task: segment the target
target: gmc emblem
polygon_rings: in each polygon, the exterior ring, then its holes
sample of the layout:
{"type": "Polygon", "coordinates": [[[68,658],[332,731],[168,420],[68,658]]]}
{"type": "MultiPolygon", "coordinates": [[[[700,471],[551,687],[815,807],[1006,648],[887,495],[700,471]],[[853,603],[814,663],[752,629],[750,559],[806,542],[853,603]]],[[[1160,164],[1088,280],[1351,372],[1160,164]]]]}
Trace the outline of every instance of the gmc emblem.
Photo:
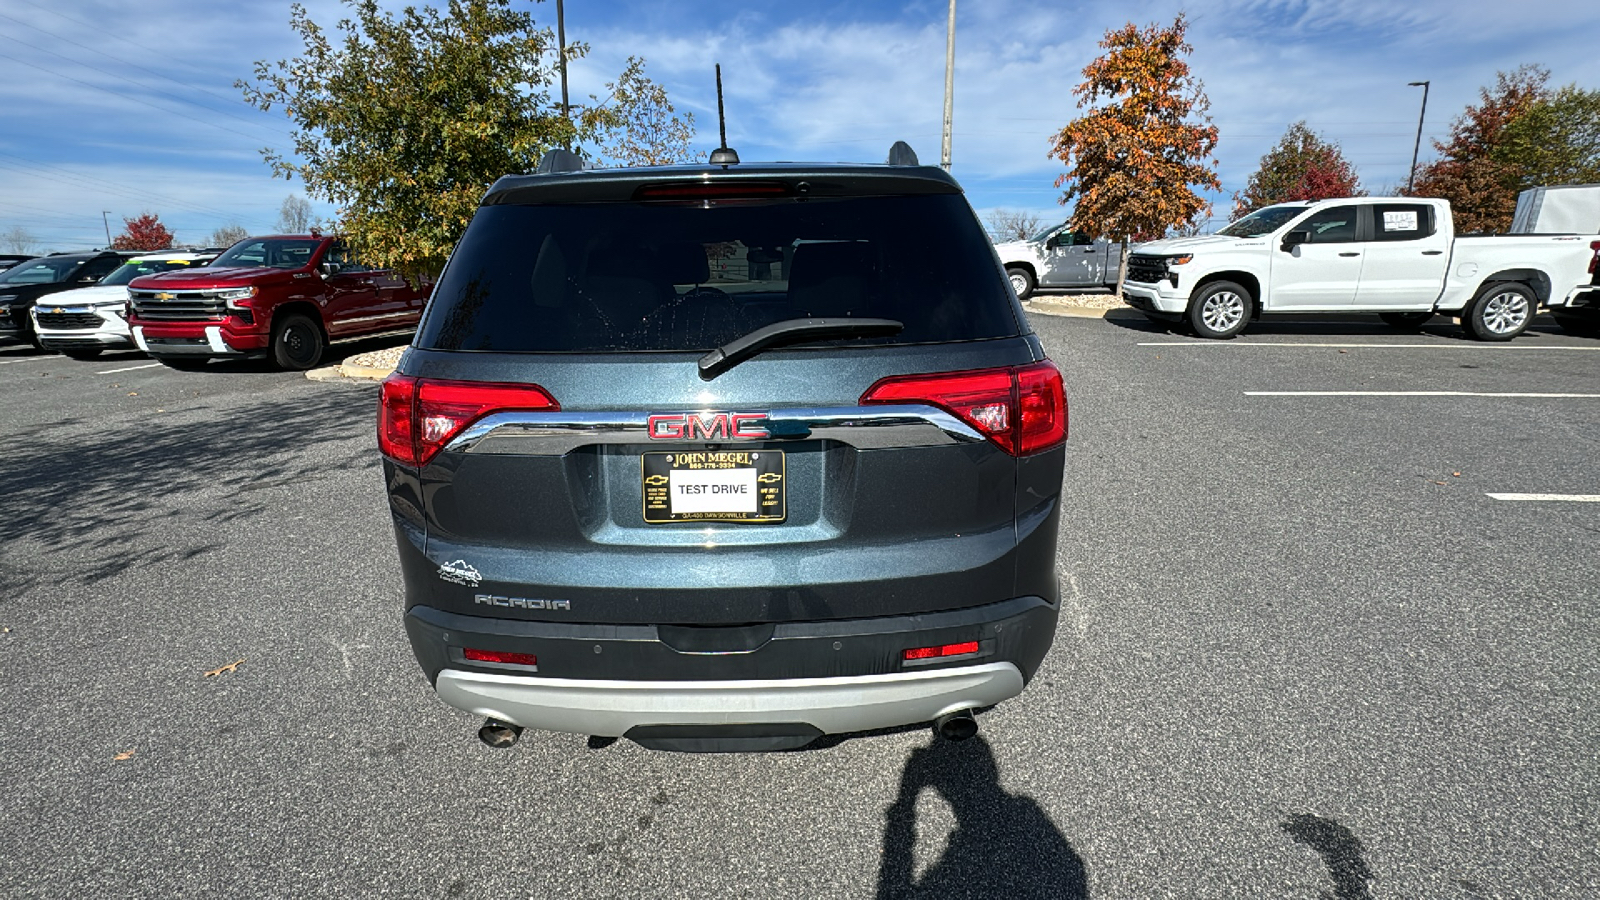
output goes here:
{"type": "Polygon", "coordinates": [[[706,413],[663,414],[652,415],[647,418],[647,434],[650,439],[663,440],[758,440],[770,437],[770,433],[765,426],[768,416],[763,413],[706,413]]]}

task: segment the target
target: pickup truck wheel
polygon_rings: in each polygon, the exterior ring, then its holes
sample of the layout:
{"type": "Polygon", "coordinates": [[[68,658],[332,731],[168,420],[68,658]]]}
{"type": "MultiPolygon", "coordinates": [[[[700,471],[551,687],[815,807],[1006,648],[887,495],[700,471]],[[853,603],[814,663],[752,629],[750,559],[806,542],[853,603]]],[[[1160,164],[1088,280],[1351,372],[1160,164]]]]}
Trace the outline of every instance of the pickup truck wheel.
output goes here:
{"type": "Polygon", "coordinates": [[[278,367],[287,370],[307,370],[317,365],[324,353],[326,342],[319,326],[307,316],[295,314],[284,317],[275,323],[272,339],[273,358],[278,367]]]}
{"type": "Polygon", "coordinates": [[[1035,281],[1033,276],[1028,270],[1021,268],[1008,268],[1006,274],[1019,300],[1025,300],[1029,298],[1035,289],[1035,281]]]}
{"type": "Polygon", "coordinates": [[[1488,285],[1481,289],[1462,317],[1462,324],[1471,337],[1486,341],[1508,341],[1526,330],[1536,309],[1537,299],[1531,290],[1522,284],[1509,282],[1488,285]]]}
{"type": "Polygon", "coordinates": [[[1387,324],[1393,327],[1404,330],[1415,330],[1435,316],[1433,312],[1387,312],[1378,314],[1380,319],[1387,324]]]}
{"type": "Polygon", "coordinates": [[[156,357],[157,361],[174,370],[189,372],[202,370],[210,360],[204,357],[186,357],[156,357]]]}
{"type": "Polygon", "coordinates": [[[1235,283],[1220,281],[1206,285],[1199,290],[1191,301],[1186,316],[1189,325],[1199,337],[1215,339],[1232,338],[1242,331],[1250,318],[1252,299],[1247,289],[1235,283]]]}

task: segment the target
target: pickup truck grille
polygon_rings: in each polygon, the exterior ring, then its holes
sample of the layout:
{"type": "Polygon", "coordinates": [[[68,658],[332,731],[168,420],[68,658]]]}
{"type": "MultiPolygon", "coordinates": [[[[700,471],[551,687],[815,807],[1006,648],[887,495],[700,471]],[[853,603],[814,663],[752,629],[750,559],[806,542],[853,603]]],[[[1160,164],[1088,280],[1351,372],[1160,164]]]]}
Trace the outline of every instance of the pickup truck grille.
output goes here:
{"type": "Polygon", "coordinates": [[[1130,255],[1128,262],[1127,280],[1131,282],[1144,283],[1157,283],[1166,277],[1167,271],[1164,260],[1159,257],[1139,255],[1130,255]]]}
{"type": "Polygon", "coordinates": [[[134,313],[138,318],[149,321],[209,321],[223,319],[226,315],[225,301],[206,291],[181,291],[173,292],[131,291],[131,297],[134,313]]]}

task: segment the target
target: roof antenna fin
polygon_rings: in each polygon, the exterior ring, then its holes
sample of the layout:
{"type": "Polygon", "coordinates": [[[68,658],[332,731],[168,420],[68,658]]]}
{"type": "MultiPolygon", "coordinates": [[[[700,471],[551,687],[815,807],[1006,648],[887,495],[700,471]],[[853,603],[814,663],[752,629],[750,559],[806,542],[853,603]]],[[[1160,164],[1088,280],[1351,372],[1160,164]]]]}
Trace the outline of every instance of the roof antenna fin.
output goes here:
{"type": "Polygon", "coordinates": [[[913,149],[905,141],[897,141],[891,146],[886,163],[891,166],[919,166],[919,160],[913,149]]]}
{"type": "Polygon", "coordinates": [[[721,165],[725,168],[730,165],[739,164],[739,158],[736,152],[727,146],[722,81],[721,77],[720,64],[715,64],[716,78],[720,143],[719,147],[710,154],[709,163],[713,165],[721,165]]]}

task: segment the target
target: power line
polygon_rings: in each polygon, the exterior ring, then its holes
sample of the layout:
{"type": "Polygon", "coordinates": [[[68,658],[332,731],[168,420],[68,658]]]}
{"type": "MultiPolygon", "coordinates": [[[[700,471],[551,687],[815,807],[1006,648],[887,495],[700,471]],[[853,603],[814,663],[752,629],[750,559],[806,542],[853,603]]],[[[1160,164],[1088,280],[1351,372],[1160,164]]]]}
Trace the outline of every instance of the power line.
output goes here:
{"type": "Polygon", "coordinates": [[[188,201],[180,200],[137,188],[78,173],[59,167],[0,152],[0,167],[9,168],[24,174],[70,184],[76,187],[94,189],[147,203],[151,202],[189,208],[193,212],[226,216],[230,213],[188,201]]]}
{"type": "MultiPolygon", "coordinates": [[[[189,85],[134,63],[124,60],[4,14],[0,12],[0,19],[4,19],[34,30],[51,38],[89,51],[180,85],[188,90],[198,90],[227,101],[237,103],[240,99],[222,97],[198,86],[189,85]]],[[[166,98],[191,105],[210,113],[224,115],[251,126],[268,130],[292,138],[291,134],[276,127],[252,120],[224,110],[217,110],[188,98],[176,95],[144,85],[149,89],[166,98]]],[[[42,47],[32,48],[111,77],[126,80],[127,76],[94,66],[42,47]]],[[[7,35],[0,35],[25,46],[33,46],[7,35]]]]}
{"type": "MultiPolygon", "coordinates": [[[[83,49],[173,83],[189,91],[200,91],[228,103],[241,103],[241,98],[217,93],[201,85],[190,84],[180,80],[101,50],[77,42],[69,38],[41,28],[36,25],[0,13],[0,18],[4,18],[46,35],[54,39],[83,49]]],[[[292,137],[290,133],[277,128],[229,113],[224,114],[258,127],[267,128],[292,137]]],[[[221,112],[180,97],[175,98],[214,112],[221,112]]],[[[82,66],[87,64],[73,60],[82,66]]]]}
{"type": "MultiPolygon", "coordinates": [[[[0,57],[83,85],[151,108],[161,112],[176,116],[214,128],[232,133],[253,141],[261,141],[260,137],[249,135],[232,128],[173,110],[161,107],[141,98],[103,87],[36,63],[6,54],[0,52],[0,57]]],[[[20,43],[24,43],[1,33],[0,38],[20,43]]]]}

